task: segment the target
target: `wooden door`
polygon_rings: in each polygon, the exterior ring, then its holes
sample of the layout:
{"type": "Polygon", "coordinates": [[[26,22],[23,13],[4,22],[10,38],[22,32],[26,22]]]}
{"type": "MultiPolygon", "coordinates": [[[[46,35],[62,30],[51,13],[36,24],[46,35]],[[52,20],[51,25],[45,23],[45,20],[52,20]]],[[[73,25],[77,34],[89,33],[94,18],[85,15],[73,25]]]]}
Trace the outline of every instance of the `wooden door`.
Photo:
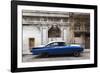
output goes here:
{"type": "Polygon", "coordinates": [[[85,47],[86,49],[90,49],[90,38],[88,37],[86,38],[85,39],[85,47]]]}
{"type": "Polygon", "coordinates": [[[35,42],[35,39],[33,38],[29,38],[29,50],[31,51],[34,46],[35,42]]]}

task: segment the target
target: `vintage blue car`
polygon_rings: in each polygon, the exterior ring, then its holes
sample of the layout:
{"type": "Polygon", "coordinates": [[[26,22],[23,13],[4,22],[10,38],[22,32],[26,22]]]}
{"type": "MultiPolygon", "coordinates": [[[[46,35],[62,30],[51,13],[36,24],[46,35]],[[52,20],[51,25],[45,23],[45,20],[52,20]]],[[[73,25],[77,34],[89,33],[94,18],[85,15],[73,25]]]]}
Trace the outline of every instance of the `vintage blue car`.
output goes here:
{"type": "Polygon", "coordinates": [[[73,54],[75,56],[80,56],[80,53],[83,52],[84,49],[79,45],[73,44],[67,44],[64,42],[54,42],[50,43],[43,47],[40,47],[32,48],[32,54],[35,55],[45,55],[43,56],[51,55],[55,55],[68,54],[73,54]]]}

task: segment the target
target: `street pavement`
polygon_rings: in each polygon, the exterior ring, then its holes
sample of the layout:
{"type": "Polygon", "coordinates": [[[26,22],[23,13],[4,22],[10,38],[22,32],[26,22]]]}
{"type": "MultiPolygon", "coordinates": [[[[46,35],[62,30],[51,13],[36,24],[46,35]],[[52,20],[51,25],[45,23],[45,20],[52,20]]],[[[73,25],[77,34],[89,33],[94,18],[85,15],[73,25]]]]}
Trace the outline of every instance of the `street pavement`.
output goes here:
{"type": "Polygon", "coordinates": [[[35,62],[48,61],[52,61],[65,60],[80,60],[89,59],[90,57],[90,51],[88,50],[86,50],[82,53],[81,54],[79,57],[75,57],[71,55],[63,55],[49,56],[47,57],[35,55],[24,55],[23,54],[22,59],[23,57],[22,62],[35,62]]]}

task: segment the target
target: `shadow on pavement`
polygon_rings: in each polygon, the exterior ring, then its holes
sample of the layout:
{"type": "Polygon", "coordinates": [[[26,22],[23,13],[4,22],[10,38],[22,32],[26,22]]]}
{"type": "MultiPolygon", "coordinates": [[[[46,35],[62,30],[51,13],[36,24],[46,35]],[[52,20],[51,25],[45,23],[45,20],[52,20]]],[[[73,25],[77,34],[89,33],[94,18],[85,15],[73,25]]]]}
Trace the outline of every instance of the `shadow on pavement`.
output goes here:
{"type": "MultiPolygon", "coordinates": [[[[69,54],[66,54],[62,55],[50,55],[46,56],[38,55],[34,58],[49,58],[62,57],[76,57],[74,56],[69,54]]],[[[81,57],[83,55],[78,56],[81,57]]]]}

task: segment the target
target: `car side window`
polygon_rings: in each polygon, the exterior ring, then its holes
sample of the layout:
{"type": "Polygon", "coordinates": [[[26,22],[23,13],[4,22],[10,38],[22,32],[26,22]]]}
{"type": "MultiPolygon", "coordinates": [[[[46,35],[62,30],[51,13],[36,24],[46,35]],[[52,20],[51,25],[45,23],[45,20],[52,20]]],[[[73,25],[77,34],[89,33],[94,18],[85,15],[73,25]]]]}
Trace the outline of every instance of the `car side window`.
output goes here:
{"type": "Polygon", "coordinates": [[[51,47],[52,46],[58,46],[58,43],[52,43],[51,47]]]}
{"type": "Polygon", "coordinates": [[[54,42],[56,43],[51,43],[46,46],[47,47],[51,47],[58,46],[58,43],[54,42]]]}
{"type": "Polygon", "coordinates": [[[59,46],[64,46],[67,45],[63,42],[59,42],[59,46]]]}
{"type": "Polygon", "coordinates": [[[47,45],[45,46],[47,47],[51,47],[52,45],[52,43],[51,43],[47,45]]]}

